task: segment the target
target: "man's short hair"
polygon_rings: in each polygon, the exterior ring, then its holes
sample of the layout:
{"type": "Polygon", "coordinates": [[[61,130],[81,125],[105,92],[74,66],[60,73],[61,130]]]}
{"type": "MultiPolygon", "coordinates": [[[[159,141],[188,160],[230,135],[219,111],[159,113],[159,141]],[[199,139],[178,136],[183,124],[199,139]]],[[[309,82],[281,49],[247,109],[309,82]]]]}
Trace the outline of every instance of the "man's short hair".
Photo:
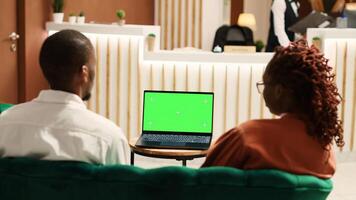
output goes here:
{"type": "Polygon", "coordinates": [[[81,33],[77,31],[73,30],[62,30],[48,37],[44,42],[41,49],[40,54],[40,65],[45,77],[49,83],[51,87],[66,87],[72,80],[75,74],[80,72],[82,66],[88,64],[91,55],[93,51],[93,47],[89,39],[81,33]]]}

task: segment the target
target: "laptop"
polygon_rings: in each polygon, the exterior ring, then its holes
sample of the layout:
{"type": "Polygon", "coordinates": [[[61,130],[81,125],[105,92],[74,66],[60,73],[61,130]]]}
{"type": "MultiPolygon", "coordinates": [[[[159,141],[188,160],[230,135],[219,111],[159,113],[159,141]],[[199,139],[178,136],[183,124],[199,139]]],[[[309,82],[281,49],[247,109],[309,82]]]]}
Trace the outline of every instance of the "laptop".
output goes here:
{"type": "Polygon", "coordinates": [[[148,91],[144,91],[143,108],[142,129],[142,133],[136,144],[136,146],[148,148],[158,148],[191,149],[199,149],[204,150],[209,148],[211,142],[213,129],[213,117],[214,95],[213,93],[201,92],[189,92],[167,91],[148,91]]]}

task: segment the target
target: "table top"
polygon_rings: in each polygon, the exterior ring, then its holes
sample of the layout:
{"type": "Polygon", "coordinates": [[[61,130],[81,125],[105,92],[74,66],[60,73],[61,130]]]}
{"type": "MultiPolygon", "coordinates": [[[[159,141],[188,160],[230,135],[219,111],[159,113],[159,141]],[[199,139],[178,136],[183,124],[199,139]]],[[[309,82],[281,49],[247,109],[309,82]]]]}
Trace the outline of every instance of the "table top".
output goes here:
{"type": "Polygon", "coordinates": [[[187,157],[188,158],[192,158],[205,157],[208,151],[209,150],[193,150],[173,149],[165,149],[149,148],[139,147],[135,146],[136,142],[137,142],[138,138],[134,138],[130,140],[129,145],[131,149],[134,153],[140,154],[146,156],[154,157],[171,158],[183,158],[187,157]]]}

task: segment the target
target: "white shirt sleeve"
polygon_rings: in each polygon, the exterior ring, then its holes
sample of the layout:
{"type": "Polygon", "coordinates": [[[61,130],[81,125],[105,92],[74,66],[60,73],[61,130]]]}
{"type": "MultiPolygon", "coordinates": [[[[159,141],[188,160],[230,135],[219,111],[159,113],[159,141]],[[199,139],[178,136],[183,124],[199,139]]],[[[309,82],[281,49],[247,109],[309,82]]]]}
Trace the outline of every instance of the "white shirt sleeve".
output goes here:
{"type": "Polygon", "coordinates": [[[280,45],[285,47],[289,45],[290,41],[285,30],[285,17],[286,5],[285,0],[274,0],[273,5],[272,3],[272,9],[274,24],[274,31],[277,37],[280,44],[280,45]]]}
{"type": "Polygon", "coordinates": [[[113,144],[109,147],[106,158],[106,165],[115,164],[129,164],[129,160],[130,150],[127,139],[125,137],[120,128],[119,130],[121,131],[114,133],[119,135],[116,136],[118,137],[114,137],[112,143],[113,144]]]}

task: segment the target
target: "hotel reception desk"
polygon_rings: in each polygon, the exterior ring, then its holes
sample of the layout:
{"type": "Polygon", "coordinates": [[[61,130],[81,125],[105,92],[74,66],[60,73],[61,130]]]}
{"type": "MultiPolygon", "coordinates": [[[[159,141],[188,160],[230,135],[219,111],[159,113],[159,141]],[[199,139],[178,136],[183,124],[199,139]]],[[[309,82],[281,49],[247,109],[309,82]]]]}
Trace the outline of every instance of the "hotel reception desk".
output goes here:
{"type": "MultiPolygon", "coordinates": [[[[141,126],[143,95],[143,90],[168,90],[214,92],[214,138],[218,137],[227,130],[249,119],[268,118],[274,118],[265,105],[262,96],[257,91],[255,83],[262,80],[262,75],[266,65],[272,57],[274,53],[262,53],[230,54],[199,51],[159,51],[160,26],[106,25],[88,24],[78,25],[46,23],[50,35],[56,31],[68,28],[78,30],[90,38],[95,49],[97,58],[95,84],[92,97],[88,104],[88,108],[110,119],[121,127],[129,139],[138,136],[141,132],[141,126]],[[153,32],[156,36],[155,52],[146,52],[146,36],[153,32]]],[[[329,39],[327,33],[324,38],[318,31],[313,32],[313,36],[320,36],[323,40],[326,54],[337,73],[337,83],[344,100],[340,108],[340,112],[344,125],[346,144],[344,151],[354,151],[355,136],[356,92],[354,88],[356,81],[355,59],[356,47],[356,30],[351,30],[355,32],[344,39],[335,38],[329,39]]]]}

